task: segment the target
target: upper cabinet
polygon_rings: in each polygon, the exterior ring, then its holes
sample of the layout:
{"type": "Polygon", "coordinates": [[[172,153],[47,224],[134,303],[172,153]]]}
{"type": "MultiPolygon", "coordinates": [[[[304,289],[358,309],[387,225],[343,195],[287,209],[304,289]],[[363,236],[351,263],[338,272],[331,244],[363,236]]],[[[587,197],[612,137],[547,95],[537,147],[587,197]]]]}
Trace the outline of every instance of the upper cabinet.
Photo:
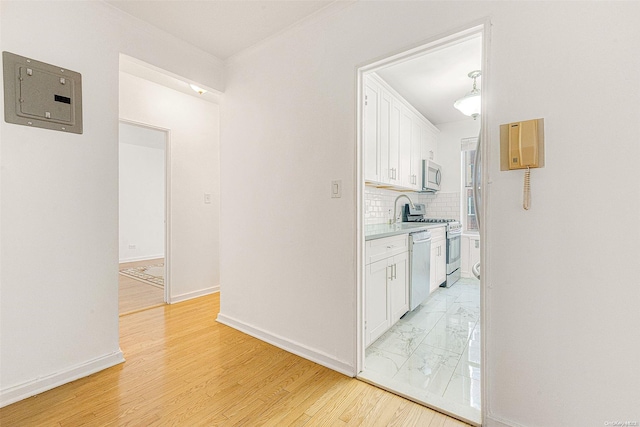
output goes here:
{"type": "Polygon", "coordinates": [[[422,116],[405,100],[376,75],[369,75],[364,78],[363,124],[364,160],[364,176],[367,183],[400,189],[419,191],[422,186],[422,159],[437,160],[437,141],[438,129],[422,116]]]}
{"type": "Polygon", "coordinates": [[[380,136],[379,127],[380,126],[379,119],[380,108],[379,104],[380,92],[380,88],[369,79],[364,81],[363,137],[364,145],[366,147],[364,151],[364,161],[365,177],[370,177],[371,180],[380,181],[381,177],[380,164],[380,148],[382,148],[379,140],[380,136]]]}

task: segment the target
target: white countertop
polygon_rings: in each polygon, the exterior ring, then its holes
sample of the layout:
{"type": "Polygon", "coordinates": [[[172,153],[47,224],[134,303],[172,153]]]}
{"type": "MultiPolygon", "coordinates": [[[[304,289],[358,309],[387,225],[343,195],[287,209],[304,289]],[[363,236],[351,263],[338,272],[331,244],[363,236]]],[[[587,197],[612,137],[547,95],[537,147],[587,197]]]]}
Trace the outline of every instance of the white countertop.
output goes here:
{"type": "Polygon", "coordinates": [[[383,224],[365,225],[365,240],[370,240],[402,234],[405,234],[417,231],[443,227],[447,225],[443,223],[413,223],[401,222],[403,223],[389,224],[383,224]]]}

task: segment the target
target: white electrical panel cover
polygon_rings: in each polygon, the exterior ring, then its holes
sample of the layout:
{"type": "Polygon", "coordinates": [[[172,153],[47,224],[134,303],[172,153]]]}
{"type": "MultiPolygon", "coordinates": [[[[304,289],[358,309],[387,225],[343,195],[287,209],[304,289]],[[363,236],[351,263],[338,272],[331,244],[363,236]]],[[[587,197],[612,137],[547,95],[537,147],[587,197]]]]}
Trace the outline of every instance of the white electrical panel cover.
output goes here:
{"type": "Polygon", "coordinates": [[[3,65],[5,122],[79,134],[83,134],[82,117],[82,93],[81,74],[76,72],[4,51],[3,56],[3,65]]]}

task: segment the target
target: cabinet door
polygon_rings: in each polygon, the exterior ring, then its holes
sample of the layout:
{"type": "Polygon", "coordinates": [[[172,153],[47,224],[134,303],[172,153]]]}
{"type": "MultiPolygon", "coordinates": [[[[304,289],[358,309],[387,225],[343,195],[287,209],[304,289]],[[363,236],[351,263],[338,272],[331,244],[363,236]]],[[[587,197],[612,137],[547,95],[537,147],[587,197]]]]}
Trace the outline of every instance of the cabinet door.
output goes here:
{"type": "Polygon", "coordinates": [[[411,183],[411,188],[417,190],[421,190],[421,159],[422,155],[421,144],[421,129],[419,119],[415,116],[412,123],[411,140],[411,151],[410,162],[411,170],[410,175],[411,183]]]}
{"type": "Polygon", "coordinates": [[[378,134],[379,96],[379,87],[373,83],[370,79],[365,79],[364,90],[363,132],[364,158],[364,179],[370,181],[380,181],[380,163],[378,134]]]}
{"type": "Polygon", "coordinates": [[[390,177],[389,182],[393,184],[398,184],[400,178],[398,174],[399,170],[400,140],[401,104],[396,100],[392,98],[390,118],[389,158],[389,165],[390,177]]]}
{"type": "Polygon", "coordinates": [[[392,258],[389,258],[370,264],[366,267],[365,286],[365,346],[369,345],[373,342],[387,330],[391,326],[390,315],[388,308],[388,295],[387,284],[391,271],[390,265],[392,258]]]}
{"type": "Polygon", "coordinates": [[[439,241],[439,256],[437,260],[436,275],[436,283],[439,285],[446,281],[446,240],[439,241]]]}
{"type": "Polygon", "coordinates": [[[393,257],[392,266],[394,275],[392,280],[388,283],[389,289],[391,320],[391,325],[395,324],[409,309],[409,291],[408,287],[409,273],[409,267],[408,252],[397,255],[393,257]]]}
{"type": "Polygon", "coordinates": [[[393,175],[390,164],[390,149],[391,127],[390,118],[391,120],[391,113],[392,99],[390,94],[383,89],[380,94],[379,123],[379,133],[378,137],[379,149],[380,166],[379,181],[385,183],[390,183],[393,175]]]}
{"type": "Polygon", "coordinates": [[[402,107],[401,110],[400,124],[399,141],[399,159],[400,157],[399,174],[400,180],[399,185],[409,188],[411,187],[411,141],[412,121],[411,112],[406,107],[402,107]]]}
{"type": "Polygon", "coordinates": [[[427,126],[423,124],[421,128],[421,139],[422,159],[428,160],[432,160],[436,161],[437,142],[435,133],[427,126]]]}
{"type": "Polygon", "coordinates": [[[446,281],[446,240],[434,240],[432,243],[431,259],[430,286],[431,293],[432,292],[437,289],[442,283],[446,281]]]}
{"type": "Polygon", "coordinates": [[[430,265],[430,292],[434,291],[439,287],[439,283],[437,283],[437,272],[436,272],[438,261],[439,246],[437,241],[432,240],[431,250],[430,265]]]}
{"type": "Polygon", "coordinates": [[[470,261],[469,265],[470,265],[469,269],[472,270],[471,269],[476,263],[480,261],[480,242],[479,238],[470,238],[470,251],[469,249],[470,257],[470,261]]]}

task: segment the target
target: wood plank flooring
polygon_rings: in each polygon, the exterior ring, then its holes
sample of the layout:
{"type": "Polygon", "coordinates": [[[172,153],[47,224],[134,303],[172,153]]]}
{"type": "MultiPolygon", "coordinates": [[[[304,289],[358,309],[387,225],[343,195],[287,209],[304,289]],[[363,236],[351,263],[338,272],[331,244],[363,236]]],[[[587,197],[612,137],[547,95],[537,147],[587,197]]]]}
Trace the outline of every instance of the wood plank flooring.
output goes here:
{"type": "MultiPolygon", "coordinates": [[[[159,288],[120,274],[119,275],[119,315],[123,315],[164,304],[164,289],[159,288]]],[[[158,259],[141,261],[120,264],[119,269],[135,267],[144,265],[157,264],[164,262],[163,258],[158,259]]]]}
{"type": "Polygon", "coordinates": [[[219,293],[181,303],[154,308],[120,317],[121,346],[126,358],[125,363],[0,409],[0,425],[4,427],[15,426],[305,426],[391,426],[460,427],[466,424],[355,379],[347,377],[258,340],[215,321],[219,308],[219,293]]]}

